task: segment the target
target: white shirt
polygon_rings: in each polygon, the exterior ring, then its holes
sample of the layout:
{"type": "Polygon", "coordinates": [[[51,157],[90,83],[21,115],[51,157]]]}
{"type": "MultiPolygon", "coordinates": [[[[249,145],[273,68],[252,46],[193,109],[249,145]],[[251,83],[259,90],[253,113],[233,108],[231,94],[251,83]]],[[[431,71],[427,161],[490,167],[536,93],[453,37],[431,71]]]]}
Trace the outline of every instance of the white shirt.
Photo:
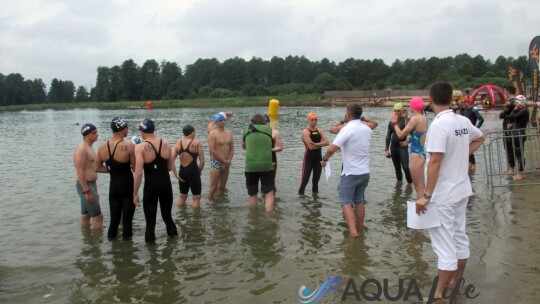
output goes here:
{"type": "MultiPolygon", "coordinates": [[[[456,115],[452,110],[446,110],[439,113],[429,127],[426,140],[427,163],[429,167],[429,153],[437,152],[444,153],[437,182],[431,200],[435,202],[441,201],[445,201],[451,198],[459,200],[472,195],[472,188],[468,174],[469,144],[482,136],[481,131],[470,123],[469,119],[460,115],[456,115]]],[[[427,176],[427,165],[426,167],[426,178],[427,176]]]]}
{"type": "Polygon", "coordinates": [[[341,175],[360,175],[369,173],[369,151],[372,134],[372,130],[358,119],[356,119],[348,122],[346,126],[342,128],[332,143],[342,149],[342,153],[343,169],[341,175]]]}

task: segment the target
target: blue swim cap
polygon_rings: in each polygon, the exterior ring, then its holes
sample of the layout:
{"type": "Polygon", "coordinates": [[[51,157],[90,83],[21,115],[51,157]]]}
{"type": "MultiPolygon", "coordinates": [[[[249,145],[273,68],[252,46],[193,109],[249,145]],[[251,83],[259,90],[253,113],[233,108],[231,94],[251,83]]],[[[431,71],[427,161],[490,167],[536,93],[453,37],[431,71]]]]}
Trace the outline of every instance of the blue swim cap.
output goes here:
{"type": "Polygon", "coordinates": [[[214,115],[213,120],[215,123],[219,123],[218,122],[226,120],[226,116],[221,113],[218,113],[214,115]]]}
{"type": "Polygon", "coordinates": [[[133,137],[132,135],[131,141],[135,144],[140,144],[142,141],[140,137],[136,135],[134,135],[133,137]]]}

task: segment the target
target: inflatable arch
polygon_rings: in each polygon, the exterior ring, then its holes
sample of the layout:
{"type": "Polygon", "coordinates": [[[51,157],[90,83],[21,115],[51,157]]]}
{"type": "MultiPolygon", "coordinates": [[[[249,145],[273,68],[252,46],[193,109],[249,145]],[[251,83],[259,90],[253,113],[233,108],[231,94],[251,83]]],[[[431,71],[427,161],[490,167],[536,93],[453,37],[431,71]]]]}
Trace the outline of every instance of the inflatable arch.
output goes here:
{"type": "Polygon", "coordinates": [[[471,96],[471,100],[474,101],[479,92],[483,91],[487,91],[487,95],[489,99],[489,105],[487,102],[483,105],[485,109],[486,108],[493,107],[495,106],[495,97],[494,93],[497,92],[499,95],[501,102],[501,104],[505,104],[506,101],[504,93],[502,89],[494,85],[492,85],[486,84],[488,85],[483,85],[478,88],[473,92],[471,96]]]}

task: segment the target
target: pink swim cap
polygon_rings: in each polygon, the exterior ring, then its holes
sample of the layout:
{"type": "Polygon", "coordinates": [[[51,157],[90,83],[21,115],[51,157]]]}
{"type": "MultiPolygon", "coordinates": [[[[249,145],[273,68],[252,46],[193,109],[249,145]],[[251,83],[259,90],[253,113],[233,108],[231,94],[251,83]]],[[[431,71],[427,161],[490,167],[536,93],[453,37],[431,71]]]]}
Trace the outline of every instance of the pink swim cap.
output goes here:
{"type": "Polygon", "coordinates": [[[422,112],[422,111],[424,108],[424,102],[422,98],[420,97],[414,97],[410,100],[409,104],[410,108],[414,110],[415,111],[422,112]]]}

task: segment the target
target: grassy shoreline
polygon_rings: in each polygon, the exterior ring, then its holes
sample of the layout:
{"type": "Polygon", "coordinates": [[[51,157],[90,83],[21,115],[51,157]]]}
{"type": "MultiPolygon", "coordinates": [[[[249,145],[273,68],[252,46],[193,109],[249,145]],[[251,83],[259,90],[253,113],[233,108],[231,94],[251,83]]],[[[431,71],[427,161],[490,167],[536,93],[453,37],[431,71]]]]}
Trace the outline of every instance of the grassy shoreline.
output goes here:
{"type": "MultiPolygon", "coordinates": [[[[325,100],[321,94],[311,94],[307,95],[296,95],[272,97],[267,96],[247,97],[219,98],[193,99],[171,100],[160,100],[152,101],[153,109],[181,108],[185,107],[194,108],[200,108],[217,107],[221,108],[244,107],[267,107],[270,99],[279,99],[281,107],[328,107],[333,105],[325,100]]],[[[85,102],[63,103],[56,103],[34,104],[20,105],[0,106],[0,111],[33,111],[50,110],[91,109],[118,109],[141,108],[146,108],[147,101],[119,101],[117,102],[85,102]]]]}

